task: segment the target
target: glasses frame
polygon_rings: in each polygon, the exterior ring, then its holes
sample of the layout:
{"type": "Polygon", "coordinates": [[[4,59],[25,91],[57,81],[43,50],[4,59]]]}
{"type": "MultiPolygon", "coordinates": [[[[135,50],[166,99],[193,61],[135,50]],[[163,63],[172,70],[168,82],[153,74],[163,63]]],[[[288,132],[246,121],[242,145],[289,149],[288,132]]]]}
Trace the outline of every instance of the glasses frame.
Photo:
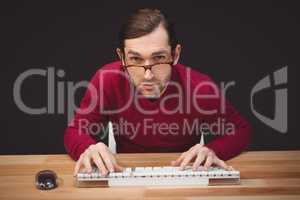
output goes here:
{"type": "Polygon", "coordinates": [[[147,65],[134,65],[136,64],[128,65],[124,65],[122,66],[126,69],[132,67],[140,67],[144,68],[144,72],[145,72],[149,69],[151,71],[152,71],[152,67],[156,65],[158,65],[167,64],[172,66],[173,65],[173,61],[169,62],[161,62],[153,64],[147,65]]]}
{"type": "Polygon", "coordinates": [[[149,69],[152,73],[152,67],[156,65],[165,64],[167,64],[171,66],[171,67],[173,66],[173,62],[174,62],[172,58],[171,61],[167,62],[160,62],[148,65],[138,65],[136,64],[126,65],[125,58],[125,55],[121,56],[123,58],[121,58],[125,64],[125,65],[122,65],[123,68],[127,70],[127,68],[134,67],[143,67],[144,69],[144,73],[149,69]]]}

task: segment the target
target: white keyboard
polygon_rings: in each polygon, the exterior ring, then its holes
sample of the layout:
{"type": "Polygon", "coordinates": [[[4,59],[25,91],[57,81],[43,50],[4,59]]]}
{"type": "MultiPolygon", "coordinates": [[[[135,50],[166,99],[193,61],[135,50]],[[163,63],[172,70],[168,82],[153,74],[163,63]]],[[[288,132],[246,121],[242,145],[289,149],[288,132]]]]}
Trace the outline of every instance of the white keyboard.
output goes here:
{"type": "Polygon", "coordinates": [[[228,171],[220,168],[214,167],[210,167],[208,171],[202,170],[193,171],[190,167],[184,170],[179,170],[179,167],[162,166],[164,167],[143,167],[127,168],[122,172],[114,172],[104,176],[99,173],[97,168],[93,168],[92,173],[78,173],[75,182],[77,187],[103,187],[126,186],[199,186],[218,185],[239,184],[240,180],[240,172],[236,170],[228,171]]]}

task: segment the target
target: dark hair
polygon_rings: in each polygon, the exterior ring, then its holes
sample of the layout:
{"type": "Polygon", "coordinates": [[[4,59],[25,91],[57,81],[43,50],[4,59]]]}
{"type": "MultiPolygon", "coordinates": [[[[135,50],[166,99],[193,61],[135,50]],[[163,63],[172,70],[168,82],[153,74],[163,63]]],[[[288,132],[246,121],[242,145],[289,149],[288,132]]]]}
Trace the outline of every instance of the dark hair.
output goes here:
{"type": "Polygon", "coordinates": [[[124,47],[124,40],[127,39],[131,39],[140,37],[146,35],[150,33],[162,23],[163,26],[166,30],[168,34],[169,39],[169,43],[173,51],[178,43],[174,29],[174,25],[160,10],[156,9],[152,9],[146,8],[148,9],[140,9],[135,12],[127,18],[127,19],[123,24],[119,33],[119,38],[118,44],[120,49],[123,51],[124,47]]]}

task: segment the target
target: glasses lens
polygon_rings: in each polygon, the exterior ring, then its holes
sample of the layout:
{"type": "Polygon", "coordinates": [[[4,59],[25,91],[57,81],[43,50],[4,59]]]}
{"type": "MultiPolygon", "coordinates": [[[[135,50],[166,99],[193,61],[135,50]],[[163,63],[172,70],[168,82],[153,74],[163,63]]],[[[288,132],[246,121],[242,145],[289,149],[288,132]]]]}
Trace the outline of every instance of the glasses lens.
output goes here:
{"type": "Polygon", "coordinates": [[[171,65],[169,64],[156,64],[158,65],[154,65],[152,68],[152,73],[155,74],[159,74],[157,75],[164,73],[169,72],[171,68],[171,65]]]}
{"type": "MultiPolygon", "coordinates": [[[[171,65],[169,64],[156,64],[152,66],[151,71],[153,74],[160,75],[158,74],[169,72],[171,68],[171,65]]],[[[131,66],[127,68],[128,72],[133,75],[141,75],[143,76],[145,72],[145,68],[142,66],[131,66]]]]}
{"type": "Polygon", "coordinates": [[[145,71],[143,67],[139,66],[130,66],[132,67],[128,67],[127,69],[130,74],[137,75],[143,75],[145,71]]]}

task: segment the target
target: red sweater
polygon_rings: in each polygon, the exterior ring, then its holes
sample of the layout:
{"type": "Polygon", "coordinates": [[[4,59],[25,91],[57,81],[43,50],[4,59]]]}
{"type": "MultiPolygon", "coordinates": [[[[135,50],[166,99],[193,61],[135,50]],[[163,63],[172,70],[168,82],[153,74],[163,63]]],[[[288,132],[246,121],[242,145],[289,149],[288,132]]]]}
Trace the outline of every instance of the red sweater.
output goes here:
{"type": "MultiPolygon", "coordinates": [[[[202,133],[206,139],[208,134],[214,135],[214,139],[204,145],[214,151],[219,158],[223,160],[227,160],[239,154],[249,145],[251,137],[251,128],[248,122],[226,101],[222,108],[222,98],[204,98],[204,95],[214,95],[216,92],[212,86],[202,83],[213,83],[209,77],[201,73],[179,64],[172,66],[171,81],[178,84],[169,84],[160,98],[155,100],[148,99],[136,94],[131,93],[134,88],[128,79],[118,73],[122,70],[120,61],[105,65],[99,69],[90,82],[89,87],[73,119],[66,129],[64,139],[65,147],[70,156],[76,161],[83,152],[89,145],[99,143],[104,133],[101,128],[105,127],[110,120],[113,124],[114,132],[118,153],[145,152],[183,152],[199,142],[202,133]],[[217,111],[211,114],[203,113],[202,110],[217,111]],[[90,112],[83,113],[79,112],[91,107],[90,112]],[[110,112],[122,108],[124,109],[114,113],[110,112]],[[130,98],[139,96],[139,98],[135,98],[130,102],[130,98]],[[202,95],[201,97],[192,99],[198,95],[202,95]],[[154,113],[145,113],[146,110],[154,113]],[[165,110],[161,109],[162,105],[165,110]]],[[[218,95],[220,92],[216,87],[218,95]]]]}

